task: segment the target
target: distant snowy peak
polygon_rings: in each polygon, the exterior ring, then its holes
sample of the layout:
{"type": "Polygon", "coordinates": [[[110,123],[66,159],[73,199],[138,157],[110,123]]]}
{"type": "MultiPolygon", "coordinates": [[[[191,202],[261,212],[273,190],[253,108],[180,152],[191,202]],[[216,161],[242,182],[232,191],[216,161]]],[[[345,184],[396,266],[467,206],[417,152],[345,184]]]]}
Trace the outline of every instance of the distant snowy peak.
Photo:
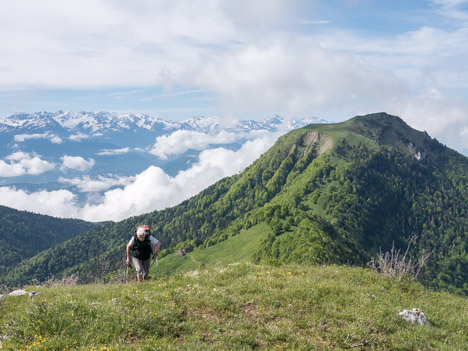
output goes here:
{"type": "Polygon", "coordinates": [[[12,115],[11,117],[4,118],[0,118],[0,132],[14,130],[32,130],[34,131],[42,129],[49,129],[58,126],[57,122],[52,119],[53,114],[42,112],[41,113],[27,114],[24,113],[12,115]]]}
{"type": "Polygon", "coordinates": [[[177,128],[178,124],[162,120],[162,119],[140,114],[122,114],[107,112],[84,112],[59,111],[55,113],[43,112],[28,114],[23,113],[4,118],[0,118],[0,132],[12,132],[20,130],[25,131],[53,130],[57,131],[61,129],[67,132],[97,134],[112,132],[129,131],[137,131],[143,129],[150,131],[161,129],[163,130],[177,128]]]}
{"type": "Polygon", "coordinates": [[[244,121],[239,121],[239,127],[248,130],[265,130],[274,131],[282,128],[283,129],[291,130],[303,127],[309,124],[328,123],[326,120],[320,119],[316,117],[306,118],[293,119],[291,120],[282,118],[281,116],[275,115],[276,116],[266,118],[262,121],[256,121],[252,120],[244,121]]]}
{"type": "Polygon", "coordinates": [[[213,117],[198,116],[184,121],[180,122],[176,128],[176,129],[195,130],[204,131],[208,131],[216,129],[219,129],[220,125],[220,121],[218,117],[213,116],[213,117]]]}
{"type": "Polygon", "coordinates": [[[165,129],[171,127],[171,123],[158,118],[139,114],[121,114],[106,112],[92,113],[94,112],[63,112],[58,114],[53,118],[65,129],[75,131],[82,131],[96,133],[100,132],[100,133],[109,131],[116,132],[124,130],[131,130],[135,131],[139,129],[153,130],[158,129],[165,129]]]}
{"type": "Polygon", "coordinates": [[[290,120],[284,119],[280,116],[269,117],[262,121],[246,120],[231,121],[228,125],[218,117],[211,117],[199,116],[180,122],[168,121],[142,114],[126,114],[106,112],[84,112],[59,111],[54,113],[48,112],[39,112],[30,114],[22,113],[15,114],[9,117],[0,117],[0,132],[20,132],[57,131],[61,129],[66,132],[77,133],[102,134],[125,131],[137,132],[138,130],[155,131],[164,131],[169,132],[178,129],[206,132],[223,129],[232,130],[276,130],[280,128],[293,129],[299,128],[311,123],[328,123],[315,117],[290,120]]]}

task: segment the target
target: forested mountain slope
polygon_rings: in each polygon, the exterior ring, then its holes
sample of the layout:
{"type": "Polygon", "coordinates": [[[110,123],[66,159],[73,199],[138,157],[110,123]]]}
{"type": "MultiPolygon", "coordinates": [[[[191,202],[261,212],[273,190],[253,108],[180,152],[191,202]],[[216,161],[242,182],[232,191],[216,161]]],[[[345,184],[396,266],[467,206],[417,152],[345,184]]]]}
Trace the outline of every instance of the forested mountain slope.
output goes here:
{"type": "Polygon", "coordinates": [[[65,241],[98,225],[97,224],[73,219],[63,219],[31,213],[26,211],[20,211],[10,208],[4,206],[0,206],[0,276],[4,274],[8,268],[16,265],[21,261],[49,248],[65,241]]]}
{"type": "Polygon", "coordinates": [[[18,282],[33,278],[44,279],[51,274],[70,274],[77,271],[84,280],[122,266],[124,247],[136,224],[145,223],[152,225],[155,234],[169,251],[188,245],[209,247],[258,224],[268,224],[268,236],[256,250],[253,259],[258,262],[278,263],[295,262],[307,264],[343,263],[363,266],[381,250],[388,251],[394,242],[396,248],[405,248],[409,237],[417,235],[419,239],[411,246],[411,254],[415,257],[424,252],[433,251],[421,275],[422,281],[432,287],[468,294],[467,249],[468,215],[468,159],[431,138],[425,133],[412,129],[399,118],[383,113],[364,116],[357,116],[345,122],[331,125],[311,125],[291,132],[280,138],[274,146],[240,174],[224,179],[192,198],[172,208],[129,219],[101,228],[96,228],[72,239],[57,247],[43,252],[21,265],[15,273],[4,277],[5,283],[18,282]]]}

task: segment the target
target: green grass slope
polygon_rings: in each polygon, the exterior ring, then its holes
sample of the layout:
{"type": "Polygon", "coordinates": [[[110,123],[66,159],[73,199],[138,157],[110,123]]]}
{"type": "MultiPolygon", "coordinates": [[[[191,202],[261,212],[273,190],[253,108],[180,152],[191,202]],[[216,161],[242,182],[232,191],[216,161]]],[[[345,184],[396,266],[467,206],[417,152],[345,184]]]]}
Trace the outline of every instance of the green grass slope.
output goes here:
{"type": "Polygon", "coordinates": [[[0,349],[7,350],[224,350],[466,350],[468,345],[468,299],[446,293],[435,293],[416,283],[395,282],[382,277],[369,269],[349,268],[342,266],[304,267],[293,265],[277,267],[241,263],[188,272],[142,283],[45,287],[29,287],[40,293],[32,300],[27,297],[5,297],[0,300],[0,349]],[[416,307],[424,312],[432,326],[410,325],[397,314],[403,310],[416,307]]]}
{"type": "MultiPolygon", "coordinates": [[[[175,253],[169,255],[159,260],[160,275],[170,275],[176,272],[184,272],[194,270],[198,268],[244,262],[251,262],[254,254],[263,240],[265,240],[271,232],[270,226],[263,223],[246,230],[242,230],[239,234],[208,248],[204,248],[193,251],[181,257],[175,253]]],[[[156,267],[153,265],[150,270],[152,276],[157,276],[156,267]]]]}

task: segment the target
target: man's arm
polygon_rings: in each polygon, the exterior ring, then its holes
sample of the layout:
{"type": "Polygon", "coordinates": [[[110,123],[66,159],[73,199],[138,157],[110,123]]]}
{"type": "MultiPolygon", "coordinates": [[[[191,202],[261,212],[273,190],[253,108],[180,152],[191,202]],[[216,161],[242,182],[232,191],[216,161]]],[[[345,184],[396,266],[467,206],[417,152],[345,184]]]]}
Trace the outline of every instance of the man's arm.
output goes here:
{"type": "Polygon", "coordinates": [[[154,250],[154,254],[158,255],[160,244],[161,246],[161,242],[159,240],[156,245],[154,250]]]}
{"type": "Polygon", "coordinates": [[[126,247],[126,263],[129,264],[130,264],[131,261],[130,256],[130,250],[131,246],[129,243],[126,247]]]}

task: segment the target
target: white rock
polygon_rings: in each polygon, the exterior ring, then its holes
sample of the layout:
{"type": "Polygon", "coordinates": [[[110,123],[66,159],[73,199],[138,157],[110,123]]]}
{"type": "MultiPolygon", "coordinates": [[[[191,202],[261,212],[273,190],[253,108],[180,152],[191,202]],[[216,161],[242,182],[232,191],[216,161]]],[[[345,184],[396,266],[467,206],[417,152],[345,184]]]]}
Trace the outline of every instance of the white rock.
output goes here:
{"type": "Polygon", "coordinates": [[[427,325],[431,325],[429,321],[427,319],[425,315],[421,310],[417,308],[413,308],[413,310],[404,310],[398,314],[403,318],[403,319],[413,324],[427,325]]]}
{"type": "Polygon", "coordinates": [[[25,290],[21,290],[22,289],[18,290],[15,290],[9,293],[8,295],[11,296],[21,296],[27,294],[28,294],[25,290]]]}
{"type": "Polygon", "coordinates": [[[32,290],[29,294],[29,296],[31,299],[35,297],[35,296],[39,294],[39,292],[33,291],[32,290]]]}

